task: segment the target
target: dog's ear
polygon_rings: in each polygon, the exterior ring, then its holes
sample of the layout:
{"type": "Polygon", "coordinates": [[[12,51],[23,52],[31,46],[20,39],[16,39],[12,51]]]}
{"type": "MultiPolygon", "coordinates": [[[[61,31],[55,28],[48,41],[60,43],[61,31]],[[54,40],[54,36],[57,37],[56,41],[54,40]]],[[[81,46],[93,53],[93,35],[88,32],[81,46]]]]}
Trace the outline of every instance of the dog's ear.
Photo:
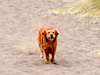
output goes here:
{"type": "Polygon", "coordinates": [[[57,30],[55,30],[56,37],[58,34],[59,34],[57,30]]]}
{"type": "Polygon", "coordinates": [[[46,30],[42,31],[42,35],[46,35],[46,31],[44,31],[46,30]]]}
{"type": "Polygon", "coordinates": [[[43,37],[44,37],[46,42],[48,42],[48,39],[46,37],[46,31],[45,29],[42,33],[43,37]]]}

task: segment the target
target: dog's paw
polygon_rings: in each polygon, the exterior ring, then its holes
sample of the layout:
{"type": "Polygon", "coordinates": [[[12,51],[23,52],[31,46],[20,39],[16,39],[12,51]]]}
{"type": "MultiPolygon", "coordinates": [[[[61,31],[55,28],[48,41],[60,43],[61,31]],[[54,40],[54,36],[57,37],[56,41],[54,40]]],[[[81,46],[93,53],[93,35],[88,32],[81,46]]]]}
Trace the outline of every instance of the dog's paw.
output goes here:
{"type": "Polygon", "coordinates": [[[53,64],[58,64],[55,62],[50,62],[53,64]]]}
{"type": "Polygon", "coordinates": [[[49,61],[45,61],[45,64],[50,64],[50,62],[49,61]]]}
{"type": "Polygon", "coordinates": [[[41,56],[39,57],[43,59],[45,57],[43,55],[39,55],[41,56]]]}
{"type": "Polygon", "coordinates": [[[49,62],[52,64],[58,64],[54,61],[49,62]]]}

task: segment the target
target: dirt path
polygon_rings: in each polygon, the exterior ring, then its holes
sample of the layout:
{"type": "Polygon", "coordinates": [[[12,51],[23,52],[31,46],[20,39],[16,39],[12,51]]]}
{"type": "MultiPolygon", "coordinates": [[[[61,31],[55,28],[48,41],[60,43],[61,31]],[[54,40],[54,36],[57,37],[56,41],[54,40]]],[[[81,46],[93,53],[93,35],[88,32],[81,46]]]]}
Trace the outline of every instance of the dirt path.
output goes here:
{"type": "MultiPolygon", "coordinates": [[[[99,18],[85,17],[79,17],[67,14],[68,15],[56,15],[48,12],[49,9],[58,8],[56,7],[61,7],[62,5],[71,3],[71,1],[64,0],[64,2],[50,2],[47,0],[35,0],[37,1],[31,0],[0,0],[0,75],[48,75],[96,75],[100,75],[100,20],[99,18]],[[53,25],[58,29],[60,34],[58,39],[59,41],[59,47],[58,45],[56,60],[58,64],[57,65],[47,64],[43,64],[42,60],[39,57],[38,47],[36,39],[38,30],[40,26],[45,25],[43,24],[48,24],[53,25]]],[[[72,0],[73,3],[74,0],[72,0]]]]}

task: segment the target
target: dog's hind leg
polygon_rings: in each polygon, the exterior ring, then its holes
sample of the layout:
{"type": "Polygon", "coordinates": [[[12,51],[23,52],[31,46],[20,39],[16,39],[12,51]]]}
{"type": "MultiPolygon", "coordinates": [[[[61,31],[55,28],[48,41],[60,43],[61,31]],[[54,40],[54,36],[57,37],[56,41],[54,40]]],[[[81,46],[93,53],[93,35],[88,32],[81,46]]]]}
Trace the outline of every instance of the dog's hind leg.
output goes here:
{"type": "Polygon", "coordinates": [[[44,53],[42,49],[43,48],[40,48],[41,52],[40,53],[40,58],[44,58],[44,53]]]}

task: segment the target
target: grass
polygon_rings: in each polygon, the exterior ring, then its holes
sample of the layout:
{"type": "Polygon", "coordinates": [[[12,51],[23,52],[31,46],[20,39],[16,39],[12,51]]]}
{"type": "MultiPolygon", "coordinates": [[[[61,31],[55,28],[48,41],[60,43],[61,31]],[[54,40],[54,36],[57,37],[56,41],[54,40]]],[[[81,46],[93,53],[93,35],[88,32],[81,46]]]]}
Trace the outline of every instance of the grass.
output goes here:
{"type": "Polygon", "coordinates": [[[64,6],[60,8],[58,8],[51,10],[52,13],[60,15],[64,15],[68,13],[76,15],[87,16],[100,16],[100,0],[81,0],[77,2],[76,2],[68,7],[67,5],[64,6]]]}
{"type": "Polygon", "coordinates": [[[85,1],[81,1],[77,3],[70,8],[69,8],[68,12],[69,10],[69,13],[72,13],[77,15],[90,16],[100,16],[100,0],[83,0],[85,1]]]}

